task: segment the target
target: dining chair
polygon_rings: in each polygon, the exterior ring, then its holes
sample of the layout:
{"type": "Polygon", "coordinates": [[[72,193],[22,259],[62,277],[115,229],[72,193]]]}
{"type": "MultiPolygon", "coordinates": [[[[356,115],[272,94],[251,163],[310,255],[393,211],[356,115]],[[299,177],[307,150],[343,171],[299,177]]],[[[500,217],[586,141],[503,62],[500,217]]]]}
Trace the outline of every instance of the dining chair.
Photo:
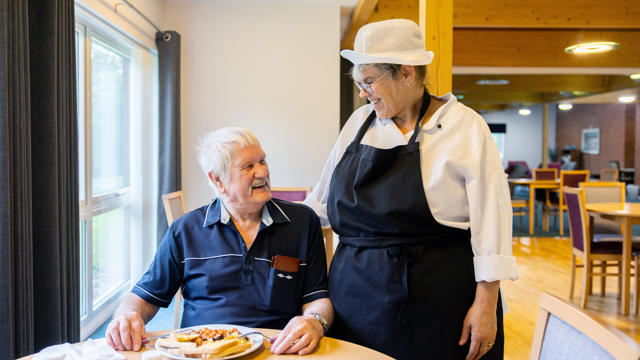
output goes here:
{"type": "Polygon", "coordinates": [[[585,311],[570,303],[549,294],[543,293],[540,300],[540,305],[529,360],[567,359],[603,359],[636,360],[640,359],[640,345],[633,339],[614,327],[598,320],[585,311]]]}
{"type": "Polygon", "coordinates": [[[562,236],[564,233],[564,226],[563,215],[564,211],[567,211],[567,208],[563,194],[563,189],[567,187],[575,188],[579,187],[580,182],[585,182],[589,180],[590,170],[563,170],[560,174],[560,184],[558,196],[558,203],[557,203],[559,223],[559,234],[562,236]]]}
{"type": "Polygon", "coordinates": [[[618,181],[619,174],[619,170],[615,169],[602,169],[600,175],[600,181],[618,181]]]}
{"type": "Polygon", "coordinates": [[[276,199],[283,200],[300,203],[304,200],[311,191],[311,187],[272,187],[271,189],[272,197],[276,199]]]}
{"type": "MultiPolygon", "coordinates": [[[[595,203],[618,202],[625,202],[625,184],[620,182],[592,181],[594,182],[581,182],[579,187],[585,191],[585,204],[595,203]]],[[[598,217],[589,217],[589,225],[591,241],[622,241],[622,232],[621,225],[614,221],[605,219],[598,217]]],[[[604,296],[606,287],[606,277],[602,277],[601,282],[601,295],[604,296]]],[[[600,265],[603,267],[606,266],[604,262],[600,265]]]]}
{"type": "Polygon", "coordinates": [[[523,216],[528,215],[529,211],[528,207],[528,201],[524,199],[518,199],[514,198],[515,188],[515,184],[509,182],[509,188],[511,196],[512,212],[512,216],[518,216],[519,222],[519,228],[523,227],[522,226],[522,220],[523,216]]]}
{"type": "Polygon", "coordinates": [[[329,270],[334,251],[333,238],[333,231],[331,226],[326,226],[328,227],[322,227],[322,232],[324,240],[325,246],[325,252],[326,258],[327,270],[329,270]]]}
{"type": "MultiPolygon", "coordinates": [[[[622,252],[622,241],[593,241],[591,235],[586,207],[585,191],[581,188],[564,187],[563,191],[565,196],[569,219],[570,237],[572,245],[570,286],[569,299],[573,298],[576,268],[583,268],[583,281],[581,307],[586,307],[592,284],[592,278],[597,276],[603,278],[607,276],[614,276],[618,278],[618,297],[621,293],[621,274],[622,252]],[[597,273],[593,272],[594,261],[599,261],[601,272],[597,273]],[[617,266],[617,272],[607,272],[608,266],[617,266]],[[581,264],[577,264],[576,258],[581,259],[581,264]],[[611,265],[611,261],[616,262],[611,265]]],[[[640,250],[634,247],[633,256],[637,264],[640,254],[640,250]]],[[[638,288],[638,282],[635,287],[638,288]]]]}
{"type": "MultiPolygon", "coordinates": [[[[555,208],[550,200],[550,190],[538,189],[535,195],[536,201],[542,203],[543,209],[543,228],[547,228],[547,224],[549,223],[549,212],[553,211],[553,210],[557,211],[557,205],[555,208]]],[[[558,176],[558,168],[538,168],[533,170],[533,180],[556,180],[558,176]]],[[[557,214],[556,217],[557,220],[557,214]]]]}
{"type": "MultiPolygon", "coordinates": [[[[170,227],[172,223],[186,212],[184,202],[183,191],[178,191],[162,195],[162,198],[168,225],[170,227]]],[[[179,328],[181,311],[181,307],[182,297],[180,288],[176,293],[174,297],[174,304],[175,308],[174,313],[174,328],[179,328]]]]}

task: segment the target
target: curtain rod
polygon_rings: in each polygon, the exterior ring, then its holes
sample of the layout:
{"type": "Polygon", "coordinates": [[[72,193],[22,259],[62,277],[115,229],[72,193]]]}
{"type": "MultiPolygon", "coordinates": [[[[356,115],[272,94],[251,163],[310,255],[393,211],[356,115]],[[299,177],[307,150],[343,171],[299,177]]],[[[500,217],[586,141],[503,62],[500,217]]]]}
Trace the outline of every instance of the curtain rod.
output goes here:
{"type": "MultiPolygon", "coordinates": [[[[149,24],[153,27],[159,32],[163,34],[163,40],[166,42],[170,41],[172,35],[168,32],[163,31],[157,26],[146,16],[127,0],[120,0],[135,12],[141,17],[149,24]]],[[[122,4],[116,3],[114,6],[114,9],[117,13],[117,7],[122,4]]]]}

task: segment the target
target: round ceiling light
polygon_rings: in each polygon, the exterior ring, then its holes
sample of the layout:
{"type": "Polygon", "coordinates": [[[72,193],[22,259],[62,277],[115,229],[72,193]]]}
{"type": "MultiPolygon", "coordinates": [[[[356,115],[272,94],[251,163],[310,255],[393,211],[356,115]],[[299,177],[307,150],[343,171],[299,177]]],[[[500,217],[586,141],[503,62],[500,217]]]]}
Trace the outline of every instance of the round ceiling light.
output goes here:
{"type": "Polygon", "coordinates": [[[519,110],[518,113],[523,116],[529,116],[531,114],[531,110],[526,108],[523,108],[519,110]]]}
{"type": "Polygon", "coordinates": [[[558,107],[560,110],[567,111],[572,109],[573,107],[573,105],[569,103],[561,103],[563,104],[559,104],[558,107]]]}
{"type": "Polygon", "coordinates": [[[630,103],[635,101],[636,100],[636,96],[634,95],[622,95],[617,99],[622,103],[630,103]]]}
{"type": "Polygon", "coordinates": [[[636,74],[631,74],[629,77],[633,80],[640,80],[640,73],[634,73],[636,74]]]}
{"type": "Polygon", "coordinates": [[[619,47],[619,44],[615,42],[593,42],[589,43],[585,43],[573,45],[566,48],[564,50],[566,53],[579,55],[605,52],[613,50],[619,47]]]}
{"type": "Polygon", "coordinates": [[[510,83],[510,81],[505,79],[481,79],[483,80],[479,80],[475,83],[478,85],[506,85],[510,83]]]}

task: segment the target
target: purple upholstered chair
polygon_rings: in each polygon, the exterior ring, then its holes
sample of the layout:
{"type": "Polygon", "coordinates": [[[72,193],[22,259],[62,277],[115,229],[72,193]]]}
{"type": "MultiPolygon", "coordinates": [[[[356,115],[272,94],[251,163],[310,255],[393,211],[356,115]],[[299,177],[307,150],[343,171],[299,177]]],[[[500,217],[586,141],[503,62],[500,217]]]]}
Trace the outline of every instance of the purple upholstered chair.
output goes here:
{"type": "Polygon", "coordinates": [[[594,242],[590,240],[590,232],[587,212],[585,206],[586,202],[584,190],[580,188],[564,187],[563,190],[566,200],[566,205],[569,218],[570,230],[572,246],[571,267],[570,290],[569,298],[572,299],[575,279],[575,271],[577,267],[583,267],[583,290],[581,306],[586,307],[592,283],[593,276],[614,276],[618,277],[619,293],[621,290],[621,271],[610,273],[606,272],[606,266],[615,266],[619,268],[622,260],[622,242],[594,242]],[[597,273],[593,271],[594,261],[598,261],[602,262],[602,271],[597,273]],[[576,258],[582,259],[582,264],[576,264],[576,258]],[[615,264],[609,264],[608,261],[615,261],[615,264]]]}
{"type": "Polygon", "coordinates": [[[563,190],[565,187],[578,188],[580,183],[588,181],[590,173],[590,170],[563,170],[560,174],[560,187],[558,203],[559,221],[559,234],[564,236],[564,226],[563,215],[567,208],[564,202],[563,190]]]}
{"type": "Polygon", "coordinates": [[[272,187],[271,189],[272,197],[276,199],[289,201],[294,202],[303,202],[307,195],[311,191],[311,187],[272,187]]]}

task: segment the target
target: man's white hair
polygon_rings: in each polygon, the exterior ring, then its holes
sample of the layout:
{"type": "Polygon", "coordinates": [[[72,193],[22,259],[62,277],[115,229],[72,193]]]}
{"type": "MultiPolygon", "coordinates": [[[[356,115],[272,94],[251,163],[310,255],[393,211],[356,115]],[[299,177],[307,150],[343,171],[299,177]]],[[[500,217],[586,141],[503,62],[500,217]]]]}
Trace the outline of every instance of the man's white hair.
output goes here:
{"type": "Polygon", "coordinates": [[[197,147],[199,151],[198,160],[201,167],[207,177],[209,183],[217,195],[217,189],[209,177],[209,173],[212,172],[214,177],[218,177],[223,180],[227,180],[229,173],[229,169],[234,153],[248,146],[260,146],[260,143],[253,133],[246,129],[238,127],[226,127],[206,134],[201,140],[197,147]]]}

